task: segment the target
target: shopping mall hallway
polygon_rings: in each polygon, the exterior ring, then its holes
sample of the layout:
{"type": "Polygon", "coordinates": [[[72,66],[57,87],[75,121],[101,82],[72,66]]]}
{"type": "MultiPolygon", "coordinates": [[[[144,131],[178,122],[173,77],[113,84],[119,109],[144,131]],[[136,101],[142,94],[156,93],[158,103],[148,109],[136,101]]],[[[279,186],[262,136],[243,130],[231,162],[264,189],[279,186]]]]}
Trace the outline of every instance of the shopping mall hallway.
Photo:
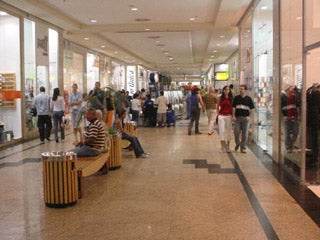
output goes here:
{"type": "Polygon", "coordinates": [[[320,229],[250,150],[245,154],[234,151],[234,141],[231,154],[220,152],[220,145],[217,133],[210,136],[206,134],[206,118],[202,116],[200,126],[203,135],[187,135],[187,120],[179,120],[176,127],[164,128],[138,128],[138,136],[146,152],[152,154],[147,158],[135,158],[133,152],[123,149],[123,159],[121,168],[104,175],[100,173],[84,178],[84,195],[75,205],[65,208],[49,208],[44,204],[41,153],[51,151],[66,151],[72,148],[72,134],[68,135],[66,141],[59,143],[53,141],[40,145],[38,139],[0,151],[0,201],[1,207],[0,236],[1,240],[12,239],[43,239],[47,240],[66,239],[128,239],[132,240],[149,239],[153,240],[200,239],[255,239],[319,239],[320,229]]]}

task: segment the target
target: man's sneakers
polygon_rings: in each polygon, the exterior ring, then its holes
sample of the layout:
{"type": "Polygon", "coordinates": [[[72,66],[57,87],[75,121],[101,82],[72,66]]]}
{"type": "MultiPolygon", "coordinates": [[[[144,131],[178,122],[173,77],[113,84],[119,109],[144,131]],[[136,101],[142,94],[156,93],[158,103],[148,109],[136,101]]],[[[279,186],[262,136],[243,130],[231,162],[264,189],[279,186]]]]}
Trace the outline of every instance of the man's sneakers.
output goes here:
{"type": "MultiPolygon", "coordinates": [[[[242,153],[246,153],[247,152],[245,148],[241,148],[240,152],[242,153]]],[[[235,147],[235,151],[238,151],[240,146],[241,145],[236,145],[235,147]]]]}
{"type": "Polygon", "coordinates": [[[142,153],[141,155],[136,158],[148,158],[149,154],[145,153],[142,153]]]}

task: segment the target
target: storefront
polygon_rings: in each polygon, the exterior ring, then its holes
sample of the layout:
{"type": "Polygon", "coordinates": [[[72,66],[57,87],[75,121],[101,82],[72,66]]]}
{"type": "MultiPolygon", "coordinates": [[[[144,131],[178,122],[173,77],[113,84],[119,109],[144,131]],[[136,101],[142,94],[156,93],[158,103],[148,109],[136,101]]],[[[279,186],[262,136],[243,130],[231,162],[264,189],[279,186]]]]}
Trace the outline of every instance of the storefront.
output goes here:
{"type": "Polygon", "coordinates": [[[0,145],[12,140],[13,139],[21,139],[23,134],[22,127],[22,108],[21,81],[21,72],[20,65],[21,67],[20,52],[20,21],[18,16],[12,15],[5,11],[0,9],[0,86],[0,145]]]}
{"type": "Polygon", "coordinates": [[[94,88],[95,84],[95,82],[100,82],[99,78],[100,76],[99,72],[99,68],[100,64],[99,55],[90,53],[88,53],[87,56],[87,91],[89,91],[94,88]]]}
{"type": "Polygon", "coordinates": [[[254,136],[254,141],[265,151],[272,155],[272,134],[273,100],[272,98],[273,94],[273,49],[273,37],[274,33],[273,28],[273,2],[268,0],[262,0],[257,6],[254,11],[253,16],[252,28],[253,48],[252,60],[253,64],[253,86],[249,86],[249,90],[252,91],[252,95],[256,108],[253,126],[254,136]]]}
{"type": "Polygon", "coordinates": [[[286,96],[289,100],[289,95],[293,95],[295,100],[292,105],[298,109],[297,117],[291,121],[291,126],[288,125],[288,119],[283,115],[282,141],[281,148],[282,157],[281,160],[288,170],[300,179],[300,181],[309,184],[320,184],[319,167],[318,163],[320,150],[318,146],[320,141],[319,128],[319,99],[317,96],[320,90],[319,85],[320,81],[318,75],[320,53],[320,18],[318,13],[320,9],[320,2],[313,0],[304,1],[300,0],[290,1],[281,1],[281,46],[282,50],[281,67],[281,78],[282,96],[286,96]],[[289,129],[294,133],[293,137],[289,138],[289,129]],[[292,148],[287,148],[291,142],[293,142],[292,148]]]}
{"type": "Polygon", "coordinates": [[[112,85],[113,89],[118,90],[125,89],[125,69],[125,65],[120,63],[113,60],[112,59],[112,63],[111,81],[111,87],[112,85]]]}
{"type": "Polygon", "coordinates": [[[25,140],[37,137],[38,133],[36,125],[36,118],[32,116],[31,111],[32,103],[34,98],[39,92],[40,86],[45,86],[47,94],[52,94],[53,88],[58,87],[59,65],[58,59],[59,53],[59,33],[57,29],[31,16],[24,18],[21,16],[21,12],[16,12],[15,9],[9,8],[7,9],[0,9],[0,72],[1,76],[0,80],[1,84],[0,95],[0,130],[1,128],[0,144],[8,145],[20,140],[25,139],[25,140]]]}

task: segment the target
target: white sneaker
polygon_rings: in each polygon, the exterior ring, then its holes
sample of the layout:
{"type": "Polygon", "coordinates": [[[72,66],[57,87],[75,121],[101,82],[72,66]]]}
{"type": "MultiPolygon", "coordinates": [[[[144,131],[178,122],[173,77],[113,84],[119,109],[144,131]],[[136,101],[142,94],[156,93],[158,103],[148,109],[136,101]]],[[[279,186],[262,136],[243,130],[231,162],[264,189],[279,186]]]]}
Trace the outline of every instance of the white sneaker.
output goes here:
{"type": "Polygon", "coordinates": [[[148,158],[148,155],[144,153],[142,154],[137,158],[148,158]]]}

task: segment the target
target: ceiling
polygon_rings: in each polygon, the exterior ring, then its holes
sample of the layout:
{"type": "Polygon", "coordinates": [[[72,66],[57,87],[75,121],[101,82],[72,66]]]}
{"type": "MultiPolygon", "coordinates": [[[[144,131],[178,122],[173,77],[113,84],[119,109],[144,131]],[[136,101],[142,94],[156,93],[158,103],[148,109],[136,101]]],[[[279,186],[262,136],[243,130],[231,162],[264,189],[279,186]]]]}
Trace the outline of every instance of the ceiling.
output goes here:
{"type": "Polygon", "coordinates": [[[0,1],[18,8],[57,26],[64,30],[64,38],[121,60],[129,64],[140,64],[154,70],[173,76],[199,76],[207,71],[212,63],[222,63],[236,51],[238,46],[238,34],[237,25],[252,0],[113,0],[4,0],[0,1]]]}

